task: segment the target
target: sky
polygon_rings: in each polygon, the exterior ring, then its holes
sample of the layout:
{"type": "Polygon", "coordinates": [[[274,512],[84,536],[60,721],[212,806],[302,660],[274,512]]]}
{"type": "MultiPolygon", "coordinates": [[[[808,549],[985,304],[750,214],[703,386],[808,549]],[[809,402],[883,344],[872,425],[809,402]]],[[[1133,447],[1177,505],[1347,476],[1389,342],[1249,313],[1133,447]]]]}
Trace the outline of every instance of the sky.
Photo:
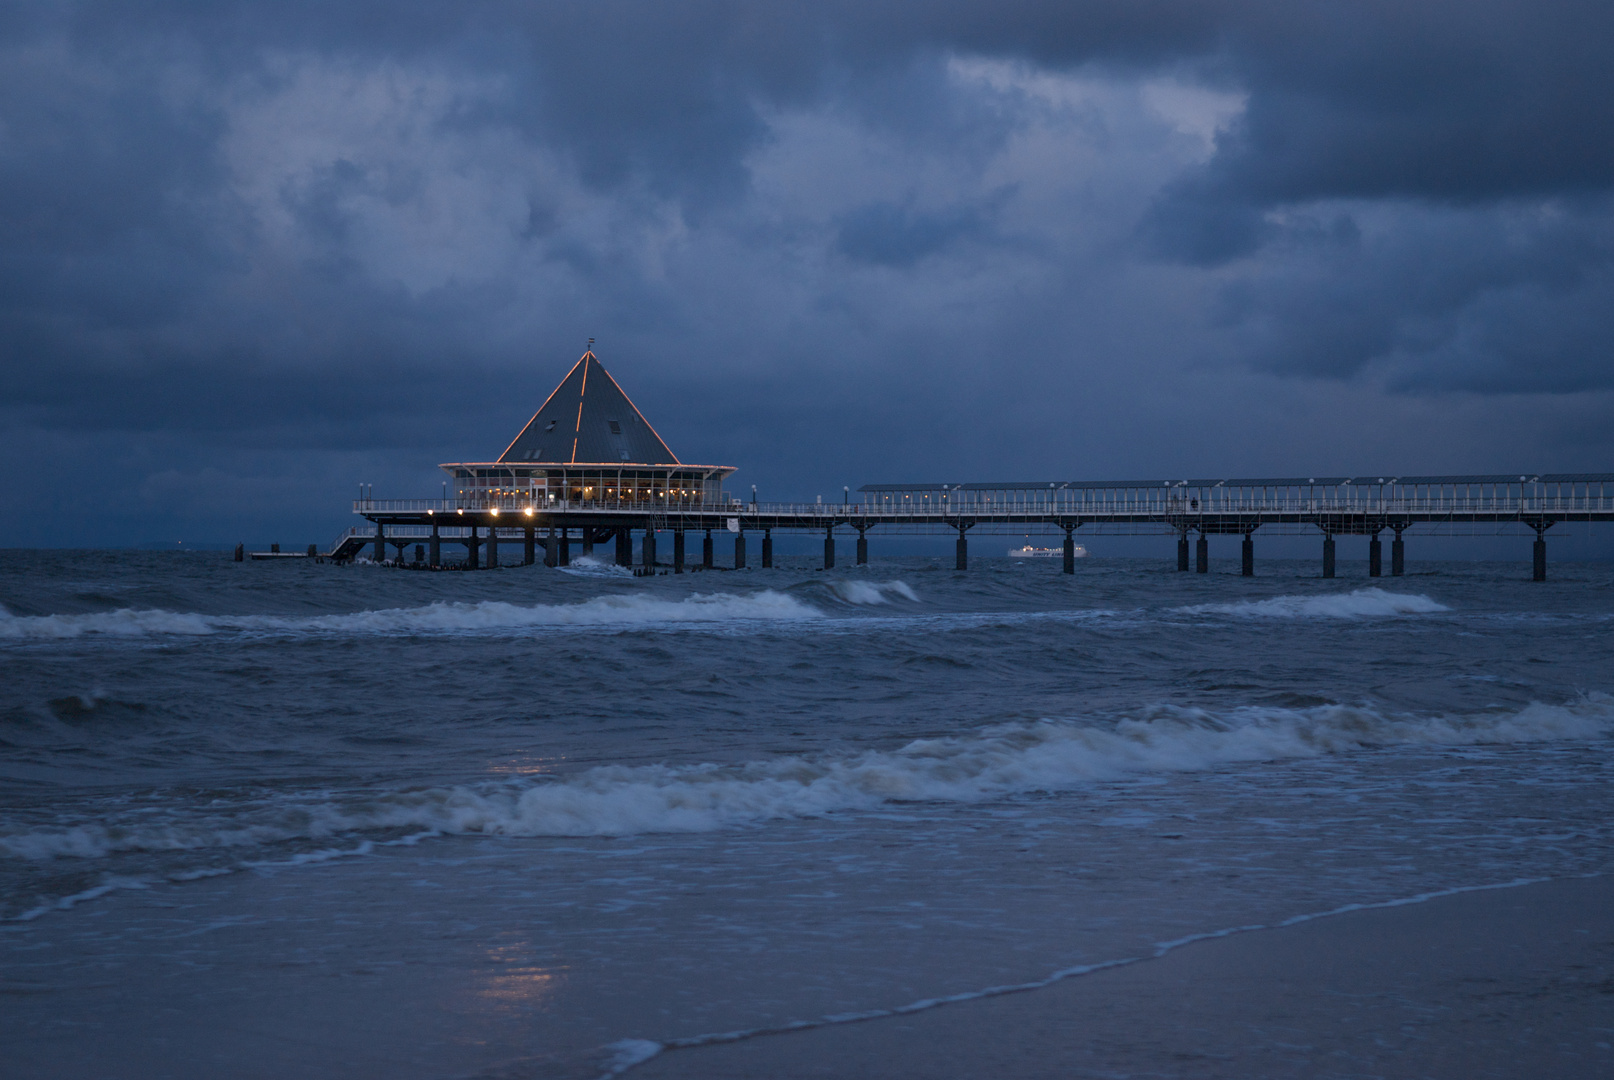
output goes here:
{"type": "Polygon", "coordinates": [[[1614,470],[1614,4],[1596,2],[1055,0],[794,2],[314,3],[8,3],[0,7],[0,446],[12,462],[0,546],[98,546],[249,541],[330,542],[362,481],[380,497],[436,496],[440,462],[496,458],[588,343],[683,460],[737,466],[730,489],[807,500],[864,483],[1614,470]]]}

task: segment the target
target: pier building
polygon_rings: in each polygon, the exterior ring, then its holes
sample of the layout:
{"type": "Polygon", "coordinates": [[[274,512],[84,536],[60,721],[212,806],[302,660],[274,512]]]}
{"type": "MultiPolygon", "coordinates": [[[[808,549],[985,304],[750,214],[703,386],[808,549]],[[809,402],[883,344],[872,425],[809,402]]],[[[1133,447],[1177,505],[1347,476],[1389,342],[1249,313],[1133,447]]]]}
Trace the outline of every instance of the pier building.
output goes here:
{"type": "Polygon", "coordinates": [[[439,466],[451,478],[457,506],[553,507],[598,504],[656,507],[701,507],[721,502],[723,480],[736,470],[729,466],[682,464],[589,348],[495,461],[446,463],[439,466]]]}
{"type": "Polygon", "coordinates": [[[1336,536],[1357,535],[1369,538],[1368,575],[1384,573],[1382,534],[1392,534],[1389,573],[1404,573],[1407,531],[1422,528],[1514,529],[1533,536],[1533,577],[1546,579],[1546,533],[1559,522],[1614,522],[1614,473],[1319,477],[869,484],[837,503],[762,503],[735,498],[723,488],[734,467],[682,463],[596,357],[591,345],[496,460],[443,463],[453,494],[441,499],[357,500],[352,511],[367,521],[338,537],[329,557],[348,560],[372,545],[376,562],[414,546],[418,563],[442,565],[442,543],[465,545],[467,567],[499,566],[501,544],[519,542],[524,563],[567,564],[575,541],[588,554],[601,542],[615,543],[614,562],[632,566],[637,532],[642,572],[716,567],[714,533],[732,536],[734,569],[747,566],[747,537],[760,534],[761,567],[772,567],[774,531],[820,533],[826,569],[835,565],[837,534],[856,533],[856,563],[867,563],[870,531],[954,534],[957,570],[969,567],[968,534],[1063,533],[1064,573],[1075,573],[1076,530],[1175,534],[1178,570],[1208,572],[1210,536],[1239,536],[1243,575],[1253,575],[1256,532],[1311,533],[1322,540],[1322,575],[1336,576],[1336,536]],[[671,533],[671,561],[658,557],[658,537],[671,533]],[[685,548],[690,532],[702,541],[698,561],[685,548]]]}

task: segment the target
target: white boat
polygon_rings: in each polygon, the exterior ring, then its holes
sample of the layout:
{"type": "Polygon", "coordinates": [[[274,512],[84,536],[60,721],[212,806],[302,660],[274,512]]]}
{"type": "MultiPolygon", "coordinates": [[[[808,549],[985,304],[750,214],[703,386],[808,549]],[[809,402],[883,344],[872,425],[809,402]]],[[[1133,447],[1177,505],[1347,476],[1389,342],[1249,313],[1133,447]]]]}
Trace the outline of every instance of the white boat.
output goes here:
{"type": "MultiPolygon", "coordinates": [[[[1035,547],[1028,544],[1020,548],[1011,550],[1007,553],[1010,558],[1055,558],[1063,556],[1063,548],[1057,548],[1035,547]]],[[[1087,553],[1083,545],[1074,545],[1074,558],[1086,557],[1087,553]]]]}

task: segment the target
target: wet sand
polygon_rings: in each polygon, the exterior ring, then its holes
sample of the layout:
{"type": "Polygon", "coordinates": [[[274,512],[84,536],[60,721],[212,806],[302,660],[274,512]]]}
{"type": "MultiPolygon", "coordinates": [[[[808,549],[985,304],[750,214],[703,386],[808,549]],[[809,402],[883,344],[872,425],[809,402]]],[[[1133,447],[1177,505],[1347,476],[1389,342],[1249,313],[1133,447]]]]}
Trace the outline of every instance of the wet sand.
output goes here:
{"type": "Polygon", "coordinates": [[[1042,989],[946,1005],[925,1012],[665,1052],[631,1071],[632,1080],[809,1078],[949,1080],[953,1078],[1174,1077],[1607,1078],[1614,1071],[1614,879],[1601,876],[1457,894],[1409,905],[1356,911],[1284,927],[1195,942],[1142,962],[1064,980],[1042,989]]]}

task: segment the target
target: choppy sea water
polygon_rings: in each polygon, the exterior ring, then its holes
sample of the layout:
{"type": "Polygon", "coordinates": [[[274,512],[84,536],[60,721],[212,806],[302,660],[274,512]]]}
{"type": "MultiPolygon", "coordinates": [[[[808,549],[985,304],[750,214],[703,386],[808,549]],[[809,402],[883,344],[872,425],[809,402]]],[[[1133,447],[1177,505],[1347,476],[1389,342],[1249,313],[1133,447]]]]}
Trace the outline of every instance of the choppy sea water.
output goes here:
{"type": "Polygon", "coordinates": [[[1085,559],[1068,578],[1054,561],[979,559],[967,574],[918,558],[826,572],[797,567],[636,579],[603,564],[439,574],[294,562],[236,564],[216,555],[5,552],[0,568],[0,1037],[32,1075],[595,1076],[679,1040],[887,1010],[1147,953],[1166,940],[1432,892],[1610,869],[1614,847],[1614,569],[1560,564],[1542,585],[1521,564],[1430,564],[1370,582],[1355,565],[1324,582],[1311,562],[1184,575],[1162,562],[1085,559]]]}

